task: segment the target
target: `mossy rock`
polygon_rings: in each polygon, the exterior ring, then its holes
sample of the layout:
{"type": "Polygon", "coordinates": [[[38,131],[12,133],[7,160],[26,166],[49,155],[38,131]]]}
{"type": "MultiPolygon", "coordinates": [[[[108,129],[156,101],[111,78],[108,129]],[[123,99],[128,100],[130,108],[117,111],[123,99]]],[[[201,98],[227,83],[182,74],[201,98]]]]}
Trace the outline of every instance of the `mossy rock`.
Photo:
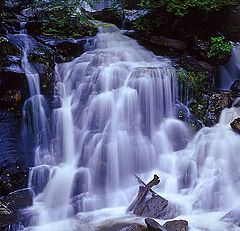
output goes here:
{"type": "Polygon", "coordinates": [[[1,39],[1,36],[0,38],[0,57],[5,57],[9,55],[12,55],[17,56],[21,54],[20,50],[14,45],[11,43],[9,41],[6,37],[1,39]]]}
{"type": "Polygon", "coordinates": [[[96,20],[102,21],[105,22],[112,23],[118,27],[120,28],[122,26],[123,20],[123,12],[121,10],[115,9],[106,8],[100,11],[93,12],[89,12],[90,15],[96,20]]]}

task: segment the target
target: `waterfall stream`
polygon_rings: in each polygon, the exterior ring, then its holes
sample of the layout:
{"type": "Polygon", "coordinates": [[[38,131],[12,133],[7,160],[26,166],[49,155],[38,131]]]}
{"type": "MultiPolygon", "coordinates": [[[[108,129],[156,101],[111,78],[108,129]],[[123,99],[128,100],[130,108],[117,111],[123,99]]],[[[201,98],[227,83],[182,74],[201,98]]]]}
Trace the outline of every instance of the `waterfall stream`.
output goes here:
{"type": "Polygon", "coordinates": [[[211,128],[204,127],[194,136],[188,127],[175,117],[175,107],[177,88],[177,83],[174,69],[168,59],[156,56],[142,47],[135,41],[125,36],[116,27],[111,27],[111,31],[102,31],[96,37],[94,49],[86,52],[71,62],[58,64],[55,68],[55,93],[56,105],[51,114],[51,126],[49,126],[46,103],[39,89],[39,76],[27,60],[27,42],[26,44],[22,64],[29,82],[31,97],[25,104],[24,108],[27,136],[32,133],[35,146],[35,166],[30,174],[29,185],[36,193],[33,206],[25,211],[33,214],[28,226],[18,228],[26,230],[82,230],[107,230],[106,226],[119,222],[130,222],[137,221],[141,223],[142,219],[125,212],[127,207],[138,191],[138,183],[133,173],[138,174],[146,183],[155,173],[161,177],[161,184],[153,189],[179,207],[179,218],[188,220],[192,231],[202,230],[219,231],[230,230],[218,219],[232,208],[239,206],[240,186],[240,171],[238,167],[240,144],[240,137],[231,130],[229,123],[236,117],[240,117],[240,108],[227,109],[223,111],[219,124],[211,128]]]}

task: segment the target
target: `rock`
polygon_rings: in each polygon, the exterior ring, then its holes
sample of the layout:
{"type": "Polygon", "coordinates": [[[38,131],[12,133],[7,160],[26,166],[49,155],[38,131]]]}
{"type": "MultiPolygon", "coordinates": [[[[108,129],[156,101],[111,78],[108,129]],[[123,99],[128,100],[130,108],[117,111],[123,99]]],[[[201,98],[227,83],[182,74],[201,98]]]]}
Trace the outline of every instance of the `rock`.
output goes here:
{"type": "Polygon", "coordinates": [[[1,198],[0,201],[5,206],[14,213],[18,211],[20,209],[22,209],[32,205],[32,201],[33,195],[32,191],[28,188],[20,190],[13,192],[6,196],[1,198]]]}
{"type": "Polygon", "coordinates": [[[187,47],[185,43],[181,41],[169,38],[167,38],[163,36],[151,36],[151,43],[162,46],[170,47],[178,50],[185,50],[187,47]]]}
{"type": "Polygon", "coordinates": [[[5,41],[1,42],[0,47],[0,58],[3,57],[5,57],[11,55],[17,56],[21,54],[20,50],[13,44],[7,39],[9,38],[4,38],[4,40],[5,41]]]}
{"type": "Polygon", "coordinates": [[[221,23],[222,21],[221,25],[223,28],[223,34],[231,41],[240,41],[240,32],[239,28],[240,22],[240,9],[237,9],[230,14],[224,15],[226,16],[222,18],[221,23]]]}
{"type": "Polygon", "coordinates": [[[140,18],[150,13],[148,12],[150,11],[143,9],[145,10],[137,10],[133,9],[135,10],[124,10],[125,19],[124,22],[124,29],[130,29],[130,30],[134,28],[134,22],[140,18]]]}
{"type": "Polygon", "coordinates": [[[139,216],[147,217],[160,218],[164,219],[165,218],[167,214],[167,210],[168,202],[167,200],[158,195],[153,195],[151,198],[141,203],[135,208],[133,213],[139,216]]]}
{"type": "Polygon", "coordinates": [[[43,44],[52,48],[55,52],[56,58],[55,62],[62,62],[71,61],[72,59],[77,57],[85,51],[85,47],[87,43],[91,44],[93,42],[93,38],[85,37],[85,38],[73,40],[69,39],[64,40],[59,38],[55,36],[37,36],[36,39],[43,44]]]}
{"type": "Polygon", "coordinates": [[[234,99],[233,104],[232,102],[232,107],[240,107],[240,97],[236,97],[238,98],[234,99]]]}
{"type": "Polygon", "coordinates": [[[229,212],[222,217],[221,220],[227,223],[230,223],[235,225],[239,227],[240,227],[240,208],[235,208],[237,209],[234,209],[229,212]]]}
{"type": "MultiPolygon", "coordinates": [[[[9,167],[11,166],[2,167],[0,170],[0,197],[3,196],[5,196],[10,193],[16,190],[27,187],[28,179],[28,169],[14,165],[13,166],[9,167]]],[[[1,165],[3,165],[2,162],[1,165]]]]}
{"type": "Polygon", "coordinates": [[[28,8],[24,9],[21,13],[24,17],[29,18],[33,18],[35,15],[35,10],[34,12],[33,8],[28,8]]]}
{"type": "Polygon", "coordinates": [[[164,227],[159,224],[158,222],[151,218],[147,218],[146,217],[145,222],[149,230],[150,231],[167,231],[164,227]]]}
{"type": "Polygon", "coordinates": [[[163,226],[168,230],[166,231],[187,231],[188,229],[188,222],[184,220],[173,220],[175,221],[170,221],[166,222],[163,226]]]}
{"type": "Polygon", "coordinates": [[[231,107],[232,101],[231,97],[230,92],[222,91],[221,92],[215,93],[212,94],[209,101],[209,106],[207,114],[207,120],[209,124],[216,124],[218,120],[221,113],[221,112],[224,108],[231,107]]]}
{"type": "Polygon", "coordinates": [[[240,94],[240,80],[235,80],[232,84],[230,88],[230,90],[236,93],[240,94]]]}
{"type": "Polygon", "coordinates": [[[215,71],[215,67],[214,67],[208,63],[201,61],[198,62],[198,63],[200,67],[201,67],[205,70],[210,72],[214,72],[215,71]]]}
{"type": "Polygon", "coordinates": [[[120,231],[148,231],[147,228],[142,225],[135,223],[133,223],[133,224],[127,227],[121,229],[120,231]]]}
{"type": "Polygon", "coordinates": [[[15,13],[21,12],[22,9],[32,2],[31,0],[2,0],[1,4],[5,9],[14,10],[15,13]]]}
{"type": "Polygon", "coordinates": [[[104,8],[104,9],[100,11],[90,12],[88,13],[95,19],[101,21],[115,24],[117,27],[121,27],[122,26],[123,18],[123,12],[117,9],[104,8]]]}
{"type": "Polygon", "coordinates": [[[12,193],[0,199],[0,203],[4,209],[4,213],[0,214],[0,227],[5,227],[17,221],[24,219],[24,217],[20,214],[19,210],[27,207],[32,205],[32,201],[33,195],[32,191],[29,189],[22,189],[24,190],[19,190],[12,193]]]}
{"type": "Polygon", "coordinates": [[[231,128],[235,131],[240,134],[240,118],[235,119],[233,122],[230,123],[231,128]]]}
{"type": "Polygon", "coordinates": [[[28,21],[25,26],[26,30],[27,30],[28,34],[35,36],[37,36],[41,34],[42,34],[42,21],[28,21]]]}

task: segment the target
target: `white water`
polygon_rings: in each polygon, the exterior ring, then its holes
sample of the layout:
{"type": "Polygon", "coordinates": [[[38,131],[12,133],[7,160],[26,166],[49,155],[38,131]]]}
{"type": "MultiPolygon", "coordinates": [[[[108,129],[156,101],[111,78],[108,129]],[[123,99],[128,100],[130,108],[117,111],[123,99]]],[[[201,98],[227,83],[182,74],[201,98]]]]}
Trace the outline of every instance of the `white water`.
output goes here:
{"type": "MultiPolygon", "coordinates": [[[[28,210],[35,214],[26,230],[89,230],[94,231],[105,228],[119,222],[131,223],[135,221],[143,223],[142,219],[125,213],[127,207],[137,192],[138,184],[132,173],[137,174],[146,182],[152,178],[153,174],[159,174],[162,183],[154,189],[163,196],[180,207],[180,218],[189,220],[190,230],[230,231],[228,226],[218,220],[233,207],[239,206],[239,195],[240,171],[238,167],[240,144],[239,136],[232,131],[228,123],[240,115],[239,109],[233,108],[224,111],[219,124],[212,128],[203,128],[194,136],[182,122],[174,118],[174,103],[176,99],[176,84],[174,71],[169,60],[154,55],[140,46],[133,40],[122,35],[117,29],[113,28],[113,32],[99,33],[96,38],[95,49],[85,53],[71,62],[57,65],[55,69],[55,88],[59,106],[52,111],[52,138],[48,137],[45,142],[41,141],[36,142],[36,165],[33,169],[29,183],[34,188],[37,195],[34,199],[34,205],[28,210]]],[[[37,135],[42,134],[42,129],[36,129],[37,135]]],[[[35,81],[31,89],[38,89],[35,81]]],[[[33,118],[41,118],[41,112],[33,118]]],[[[39,91],[34,91],[36,95],[40,95],[39,91]]],[[[29,66],[27,61],[23,66],[29,66]]]]}
{"type": "Polygon", "coordinates": [[[231,85],[234,81],[235,80],[239,80],[240,72],[240,46],[239,46],[232,49],[231,56],[229,61],[227,64],[220,66],[220,83],[218,87],[221,89],[227,89],[229,90],[231,85]]]}

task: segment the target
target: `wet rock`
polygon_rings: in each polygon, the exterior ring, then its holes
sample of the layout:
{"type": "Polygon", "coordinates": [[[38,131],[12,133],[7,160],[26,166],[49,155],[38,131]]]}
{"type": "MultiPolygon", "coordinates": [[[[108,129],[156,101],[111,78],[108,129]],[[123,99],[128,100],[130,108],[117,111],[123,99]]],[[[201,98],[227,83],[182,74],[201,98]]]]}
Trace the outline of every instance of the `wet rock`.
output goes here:
{"type": "Polygon", "coordinates": [[[29,0],[3,0],[3,3],[2,4],[6,7],[12,9],[21,9],[28,4],[29,4],[33,1],[29,0]]]}
{"type": "Polygon", "coordinates": [[[231,107],[232,101],[231,97],[230,92],[225,92],[224,91],[217,93],[213,93],[209,101],[209,108],[207,114],[207,120],[209,123],[210,124],[216,124],[218,120],[221,113],[221,112],[224,108],[231,107]]]}
{"type": "Polygon", "coordinates": [[[240,80],[235,80],[232,84],[230,88],[230,90],[236,93],[240,94],[240,80]]]}
{"type": "Polygon", "coordinates": [[[127,227],[121,229],[120,231],[148,231],[148,230],[145,226],[135,223],[133,223],[133,224],[127,227]]]}
{"type": "Polygon", "coordinates": [[[41,34],[42,34],[42,21],[28,21],[25,26],[25,27],[27,31],[30,35],[37,36],[41,34]]]}
{"type": "Polygon", "coordinates": [[[62,62],[71,61],[72,59],[77,57],[85,51],[85,48],[87,43],[91,45],[92,41],[93,43],[93,38],[85,37],[85,38],[73,40],[69,39],[64,40],[59,38],[55,36],[37,36],[36,39],[43,44],[50,47],[53,50],[56,57],[55,61],[58,62],[62,62]]]}
{"type": "Polygon", "coordinates": [[[16,190],[27,187],[28,179],[28,169],[14,165],[13,164],[10,168],[9,164],[8,166],[4,167],[1,168],[0,175],[0,197],[3,196],[4,196],[16,190]]]}
{"type": "Polygon", "coordinates": [[[4,38],[4,40],[5,41],[1,42],[0,47],[0,58],[2,57],[6,57],[10,55],[12,55],[17,56],[21,54],[20,50],[13,44],[7,39],[9,38],[4,38]]]}
{"type": "Polygon", "coordinates": [[[185,43],[181,41],[169,38],[167,38],[163,36],[151,36],[151,43],[162,46],[170,47],[178,50],[185,50],[187,47],[185,43]]]}
{"type": "Polygon", "coordinates": [[[171,210],[169,204],[167,200],[158,195],[153,195],[151,198],[146,200],[142,202],[135,208],[133,213],[139,216],[157,218],[166,219],[170,219],[173,215],[172,213],[171,215],[171,210]]]}
{"type": "Polygon", "coordinates": [[[207,71],[212,72],[216,71],[215,70],[215,66],[214,68],[211,64],[201,61],[198,62],[198,63],[200,67],[207,71]]]}
{"type": "Polygon", "coordinates": [[[135,21],[144,16],[150,13],[149,12],[148,10],[137,10],[133,9],[135,10],[124,10],[125,19],[124,22],[125,29],[132,29],[135,27],[133,26],[135,21]]]}
{"type": "Polygon", "coordinates": [[[33,195],[32,191],[29,189],[22,189],[24,190],[19,190],[12,193],[0,199],[0,205],[4,208],[4,212],[0,215],[0,227],[5,227],[17,221],[19,221],[23,218],[19,211],[20,210],[27,207],[32,205],[32,201],[33,195]]]}
{"type": "Polygon", "coordinates": [[[112,23],[119,27],[123,26],[122,25],[123,19],[123,12],[117,9],[114,9],[106,8],[100,11],[90,12],[89,13],[94,19],[105,22],[112,23]]]}
{"type": "Polygon", "coordinates": [[[240,97],[238,97],[233,101],[232,106],[233,107],[240,107],[240,97]]]}
{"type": "Polygon", "coordinates": [[[166,231],[188,231],[189,227],[188,229],[188,222],[184,220],[173,220],[175,221],[170,221],[166,222],[163,226],[168,230],[166,231]]]}
{"type": "Polygon", "coordinates": [[[32,8],[27,8],[25,9],[20,13],[25,17],[28,18],[33,18],[35,15],[35,10],[32,8]]]}
{"type": "Polygon", "coordinates": [[[159,224],[158,222],[151,218],[147,218],[146,217],[145,222],[149,230],[150,231],[167,231],[164,227],[159,224]]]}
{"type": "Polygon", "coordinates": [[[231,128],[235,131],[240,134],[240,118],[235,119],[233,122],[230,123],[231,128]]]}
{"type": "Polygon", "coordinates": [[[230,223],[235,225],[239,227],[240,227],[240,208],[235,208],[237,209],[234,209],[229,212],[222,217],[221,220],[227,223],[230,223]]]}

